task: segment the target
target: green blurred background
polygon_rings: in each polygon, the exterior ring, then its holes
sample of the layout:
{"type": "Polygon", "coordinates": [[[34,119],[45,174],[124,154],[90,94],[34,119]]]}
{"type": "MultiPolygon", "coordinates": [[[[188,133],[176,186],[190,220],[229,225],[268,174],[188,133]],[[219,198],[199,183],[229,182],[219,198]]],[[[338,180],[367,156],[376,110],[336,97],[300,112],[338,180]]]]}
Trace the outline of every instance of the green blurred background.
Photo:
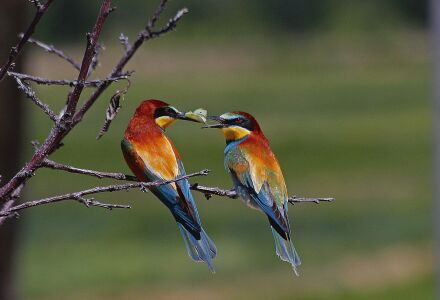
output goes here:
{"type": "MultiPolygon", "coordinates": [[[[151,195],[135,191],[98,195],[97,200],[131,204],[132,210],[107,211],[95,208],[87,209],[75,203],[64,203],[28,210],[23,216],[19,266],[19,273],[24,299],[338,299],[434,299],[432,139],[432,119],[430,98],[431,62],[427,26],[427,2],[414,0],[362,1],[309,0],[281,1],[192,1],[172,1],[163,22],[179,8],[185,6],[190,10],[175,32],[145,45],[127,68],[136,70],[122,109],[108,133],[100,141],[94,140],[103,122],[105,108],[113,91],[124,86],[122,82],[109,89],[78,127],[65,140],[65,146],[52,157],[56,161],[97,170],[129,172],[122,158],[119,143],[129,119],[140,101],[147,98],[163,99],[182,110],[204,107],[214,114],[235,110],[249,111],[258,119],[282,166],[290,195],[333,196],[338,200],[331,204],[304,204],[292,206],[289,212],[297,248],[303,261],[298,279],[293,275],[289,265],[278,260],[275,254],[273,239],[264,216],[245,207],[241,201],[215,197],[207,202],[201,194],[195,194],[206,229],[218,246],[217,273],[213,276],[204,265],[191,262],[173,219],[164,206],[151,195]]],[[[166,131],[181,153],[188,173],[209,167],[211,176],[191,180],[205,185],[231,187],[230,179],[223,168],[223,138],[218,132],[202,130],[195,124],[178,123],[166,131]]],[[[35,36],[54,43],[79,60],[83,52],[85,32],[93,25],[100,1],[56,1],[35,36]]],[[[117,11],[111,15],[103,34],[105,49],[96,77],[103,77],[123,52],[116,38],[125,31],[133,42],[137,30],[142,29],[156,2],[116,1],[117,11]]],[[[28,185],[27,198],[33,199],[113,182],[41,169],[28,185]]],[[[75,78],[75,72],[66,64],[34,47],[28,54],[26,66],[29,73],[50,78],[75,78]]],[[[45,138],[51,123],[35,108],[28,103],[27,140],[45,138]]],[[[65,102],[67,88],[39,87],[39,96],[59,110],[65,102]]],[[[25,144],[26,158],[31,154],[31,145],[25,144]]]]}

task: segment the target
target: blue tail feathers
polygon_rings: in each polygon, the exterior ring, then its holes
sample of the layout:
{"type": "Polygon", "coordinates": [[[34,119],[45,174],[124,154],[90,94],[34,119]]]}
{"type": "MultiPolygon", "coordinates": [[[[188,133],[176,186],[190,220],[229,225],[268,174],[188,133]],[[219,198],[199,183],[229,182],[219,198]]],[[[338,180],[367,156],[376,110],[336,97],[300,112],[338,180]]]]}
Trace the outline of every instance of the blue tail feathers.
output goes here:
{"type": "Polygon", "coordinates": [[[298,277],[298,273],[296,268],[301,264],[301,261],[298,254],[295,249],[291,240],[289,239],[287,240],[282,237],[273,227],[271,227],[272,231],[275,241],[276,248],[276,252],[280,259],[284,261],[289,262],[292,266],[294,272],[298,277]]]}
{"type": "Polygon", "coordinates": [[[211,240],[202,228],[200,234],[200,239],[198,240],[187,230],[179,222],[178,225],[184,240],[189,255],[195,262],[206,262],[211,272],[215,274],[215,268],[212,259],[216,256],[217,252],[216,246],[214,244],[212,240],[211,240]]]}

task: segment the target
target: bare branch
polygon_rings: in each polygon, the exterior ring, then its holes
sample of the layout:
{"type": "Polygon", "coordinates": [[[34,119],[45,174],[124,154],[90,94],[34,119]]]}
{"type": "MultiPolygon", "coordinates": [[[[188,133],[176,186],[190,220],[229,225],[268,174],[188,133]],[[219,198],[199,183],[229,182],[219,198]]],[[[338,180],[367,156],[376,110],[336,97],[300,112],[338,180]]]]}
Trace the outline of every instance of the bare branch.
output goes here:
{"type": "Polygon", "coordinates": [[[140,188],[143,190],[149,190],[152,188],[196,176],[207,176],[210,170],[202,170],[202,171],[181,176],[171,180],[162,180],[151,182],[139,182],[116,185],[100,186],[88,189],[82,191],[65,194],[37,200],[27,202],[10,208],[1,212],[0,213],[0,217],[5,217],[22,210],[33,207],[68,200],[78,201],[86,205],[102,207],[111,209],[112,208],[130,208],[126,205],[120,205],[104,204],[91,199],[84,199],[84,196],[92,194],[107,192],[112,192],[140,188]]]}
{"type": "MultiPolygon", "coordinates": [[[[49,45],[42,42],[38,40],[33,38],[29,38],[27,42],[34,44],[40,47],[46,51],[50,53],[52,53],[63,59],[73,66],[73,67],[79,71],[81,67],[79,63],[75,61],[75,60],[64,52],[56,48],[52,45],[49,45]]],[[[23,38],[24,34],[22,32],[18,37],[23,38]]]]}
{"type": "Polygon", "coordinates": [[[158,20],[159,20],[160,16],[163,12],[167,4],[168,0],[161,0],[158,6],[149,21],[146,27],[147,28],[151,29],[154,28],[155,25],[158,20]]]}
{"type": "MultiPolygon", "coordinates": [[[[110,12],[110,0],[104,0],[92,33],[88,35],[87,46],[82,62],[77,82],[72,92],[70,92],[65,109],[46,139],[40,148],[18,173],[2,187],[0,189],[0,199],[7,200],[11,193],[15,189],[22,183],[28,180],[41,165],[44,159],[50,154],[56,150],[65,136],[81,121],[85,114],[100,96],[110,85],[110,81],[105,81],[98,86],[96,91],[86,100],[81,108],[75,113],[78,101],[84,87],[89,68],[96,50],[97,41],[106,18],[110,12]]],[[[122,70],[138,49],[148,38],[141,34],[139,34],[135,42],[123,56],[107,78],[113,78],[121,75],[122,70]]],[[[25,32],[23,39],[27,40],[29,38],[25,32]]],[[[161,1],[161,5],[167,1],[161,1]]],[[[158,11],[162,11],[161,7],[158,11]]]]}
{"type": "MultiPolygon", "coordinates": [[[[47,168],[55,169],[73,173],[81,174],[96,177],[101,179],[103,178],[107,178],[119,180],[131,181],[138,182],[138,180],[135,176],[127,175],[122,173],[108,172],[104,172],[86,169],[82,169],[67,165],[58,163],[50,160],[46,159],[43,164],[47,168]]],[[[197,183],[190,185],[190,189],[204,194],[207,199],[210,199],[213,195],[230,198],[234,199],[238,197],[237,192],[233,189],[226,190],[216,187],[210,187],[202,186],[197,183]]],[[[309,202],[318,204],[321,202],[331,202],[335,200],[334,198],[315,198],[296,196],[290,196],[288,200],[290,204],[309,202]]]]}
{"type": "Polygon", "coordinates": [[[111,6],[110,0],[104,0],[99,13],[97,20],[93,29],[92,33],[87,34],[87,45],[76,84],[67,103],[65,111],[65,115],[69,118],[73,115],[76,109],[77,104],[84,87],[84,83],[89,73],[89,69],[97,50],[98,40],[105,21],[107,17],[111,11],[111,6]]]}
{"type": "Polygon", "coordinates": [[[314,198],[298,196],[294,195],[289,197],[288,200],[290,204],[303,203],[305,202],[319,204],[322,202],[331,202],[335,201],[335,198],[314,198]]]}
{"type": "MultiPolygon", "coordinates": [[[[29,161],[25,165],[12,179],[0,188],[0,199],[7,200],[12,192],[19,186],[33,176],[34,172],[39,168],[46,157],[58,148],[62,140],[75,125],[72,122],[72,117],[76,109],[77,104],[84,87],[84,83],[89,69],[102,28],[107,16],[111,11],[110,4],[110,0],[103,0],[103,2],[93,29],[92,33],[88,35],[87,46],[85,51],[76,85],[70,94],[64,112],[52,128],[48,136],[42,145],[29,161]]],[[[22,41],[24,42],[28,39],[36,24],[25,33],[22,41]]],[[[10,66],[7,62],[7,67],[2,70],[6,73],[10,66]]],[[[48,0],[45,5],[46,6],[54,0],[48,0]]],[[[0,79],[3,77],[0,74],[0,79]]],[[[16,58],[14,56],[12,60],[16,58]]]]}
{"type": "Polygon", "coordinates": [[[91,207],[92,206],[104,208],[110,210],[117,208],[131,209],[130,208],[132,207],[130,205],[112,204],[104,203],[97,201],[93,198],[87,199],[82,197],[78,197],[76,200],[80,201],[82,203],[87,207],[91,207]]]}
{"type": "Polygon", "coordinates": [[[46,113],[52,121],[56,122],[57,121],[57,117],[55,113],[51,110],[49,106],[41,101],[36,95],[35,91],[27,84],[23,83],[18,77],[14,77],[17,83],[19,89],[25,93],[27,97],[28,98],[35,103],[38,107],[42,109],[44,113],[46,113]]]}
{"type": "Polygon", "coordinates": [[[43,167],[49,168],[57,170],[60,170],[72,173],[81,174],[85,175],[92,176],[102,179],[103,178],[107,178],[119,180],[134,181],[138,181],[136,177],[131,175],[126,175],[121,173],[105,172],[79,168],[64,164],[58,163],[48,159],[43,160],[43,167]]]}
{"type": "MultiPolygon", "coordinates": [[[[170,25],[168,30],[162,29],[152,35],[147,34],[152,31],[151,25],[154,25],[156,21],[152,21],[151,18],[145,29],[139,33],[137,38],[133,44],[128,50],[126,50],[124,54],[116,66],[113,70],[108,76],[110,78],[117,76],[121,73],[123,69],[136,52],[144,42],[154,37],[158,37],[168,32],[177,25],[177,22],[189,11],[186,9],[182,9],[177,13],[175,17],[170,20],[169,24],[172,24],[172,26],[170,25]]],[[[89,98],[78,111],[75,115],[73,119],[73,124],[75,125],[80,122],[86,113],[99,97],[106,89],[109,85],[109,83],[102,83],[97,89],[89,98]]],[[[162,0],[159,5],[152,17],[153,20],[158,18],[157,16],[162,12],[164,8],[167,1],[166,0],[162,0]]]]}
{"type": "MultiPolygon", "coordinates": [[[[77,80],[64,80],[66,79],[59,80],[55,80],[31,75],[9,71],[8,74],[9,76],[20,79],[24,81],[31,81],[41,85],[54,85],[69,86],[73,87],[79,84],[77,80]]],[[[82,82],[84,87],[97,87],[104,83],[108,83],[117,82],[121,80],[128,80],[132,73],[133,72],[127,72],[118,76],[110,78],[91,80],[86,81],[82,82]]]]}
{"type": "Polygon", "coordinates": [[[47,11],[54,0],[47,0],[43,6],[39,1],[36,0],[32,2],[37,7],[37,11],[31,23],[22,37],[17,44],[17,45],[12,47],[7,61],[3,65],[0,69],[0,81],[4,79],[5,76],[13,64],[26,43],[26,42],[31,36],[34,32],[37,25],[43,16],[47,11]]]}
{"type": "Polygon", "coordinates": [[[205,197],[207,200],[211,198],[213,194],[214,195],[218,196],[227,197],[234,199],[238,197],[238,196],[234,189],[224,190],[217,187],[208,187],[202,186],[197,183],[194,184],[189,187],[193,190],[196,191],[203,193],[205,197]]]}
{"type": "MultiPolygon", "coordinates": [[[[198,183],[191,185],[191,189],[199,192],[203,193],[208,200],[214,195],[220,196],[227,197],[234,199],[238,197],[237,193],[234,189],[226,190],[221,189],[217,187],[210,187],[200,186],[198,183]]],[[[336,199],[332,198],[312,198],[297,196],[289,196],[288,200],[290,204],[301,203],[307,202],[319,204],[321,202],[332,202],[336,199]]]]}
{"type": "Polygon", "coordinates": [[[177,23],[183,16],[189,12],[187,8],[182,8],[184,9],[179,10],[174,17],[170,19],[166,25],[158,31],[154,31],[149,33],[149,37],[154,38],[158,37],[170,31],[174,30],[177,25],[177,23]]]}

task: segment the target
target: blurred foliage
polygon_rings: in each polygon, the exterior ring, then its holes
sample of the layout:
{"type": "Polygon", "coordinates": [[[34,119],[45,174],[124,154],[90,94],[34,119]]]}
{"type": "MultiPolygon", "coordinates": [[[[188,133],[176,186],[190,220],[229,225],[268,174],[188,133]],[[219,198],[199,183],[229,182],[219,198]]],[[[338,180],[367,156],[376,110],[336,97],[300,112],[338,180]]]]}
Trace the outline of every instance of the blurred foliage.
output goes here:
{"type": "MultiPolygon", "coordinates": [[[[199,35],[218,34],[222,35],[265,32],[277,32],[304,33],[313,31],[334,29],[339,30],[358,28],[373,29],[378,28],[383,29],[392,24],[414,27],[427,26],[427,0],[373,0],[369,1],[331,0],[281,0],[261,1],[243,0],[239,1],[189,0],[183,1],[171,1],[169,5],[175,9],[185,6],[189,8],[191,13],[191,18],[186,18],[185,22],[194,34],[199,35]],[[231,28],[235,30],[217,30],[224,27],[231,28]]],[[[56,3],[39,29],[45,39],[71,42],[83,38],[83,33],[89,29],[95,18],[99,5],[99,1],[78,0],[74,1],[61,1],[56,3]]],[[[110,20],[120,31],[124,30],[130,33],[146,20],[158,1],[114,0],[113,4],[119,9],[110,20]]]]}

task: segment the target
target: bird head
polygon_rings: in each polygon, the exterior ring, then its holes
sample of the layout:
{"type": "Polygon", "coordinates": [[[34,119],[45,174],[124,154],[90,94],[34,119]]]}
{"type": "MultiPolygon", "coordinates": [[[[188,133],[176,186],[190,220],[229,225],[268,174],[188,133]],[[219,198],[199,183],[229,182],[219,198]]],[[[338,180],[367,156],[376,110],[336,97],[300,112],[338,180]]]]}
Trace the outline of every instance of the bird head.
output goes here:
{"type": "Polygon", "coordinates": [[[218,122],[215,124],[207,125],[202,128],[216,128],[221,130],[225,137],[227,142],[238,140],[248,136],[252,134],[262,134],[259,124],[253,116],[245,112],[229,112],[223,114],[219,116],[209,116],[207,120],[213,120],[218,122]]]}
{"type": "Polygon", "coordinates": [[[145,115],[149,116],[154,119],[154,121],[160,128],[164,129],[179,119],[184,120],[196,122],[202,122],[192,114],[180,112],[179,110],[165,102],[158,100],[151,99],[143,102],[138,108],[136,113],[145,116],[145,115]]]}

